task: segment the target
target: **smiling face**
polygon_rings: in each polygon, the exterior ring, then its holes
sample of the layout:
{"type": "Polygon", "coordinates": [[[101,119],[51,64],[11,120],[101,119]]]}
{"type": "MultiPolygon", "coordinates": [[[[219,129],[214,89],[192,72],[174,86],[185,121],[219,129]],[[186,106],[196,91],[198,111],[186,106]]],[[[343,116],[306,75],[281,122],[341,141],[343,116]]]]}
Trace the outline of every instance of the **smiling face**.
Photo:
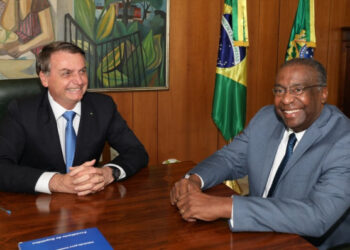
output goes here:
{"type": "MultiPolygon", "coordinates": [[[[303,94],[296,96],[291,95],[288,91],[283,96],[275,96],[274,101],[276,112],[282,119],[287,127],[291,129],[295,132],[299,132],[306,129],[318,118],[327,99],[328,93],[327,87],[316,87],[305,89],[303,94]]],[[[296,86],[305,87],[319,84],[316,70],[309,66],[294,64],[281,68],[277,76],[275,86],[282,87],[288,89],[289,87],[296,86]]]]}
{"type": "Polygon", "coordinates": [[[62,106],[67,109],[73,109],[77,103],[81,100],[86,91],[87,87],[88,81],[86,70],[85,60],[84,56],[78,53],[72,53],[64,51],[58,51],[53,53],[50,57],[50,71],[47,73],[40,72],[39,75],[43,86],[48,88],[49,91],[54,100],[62,106]]]}

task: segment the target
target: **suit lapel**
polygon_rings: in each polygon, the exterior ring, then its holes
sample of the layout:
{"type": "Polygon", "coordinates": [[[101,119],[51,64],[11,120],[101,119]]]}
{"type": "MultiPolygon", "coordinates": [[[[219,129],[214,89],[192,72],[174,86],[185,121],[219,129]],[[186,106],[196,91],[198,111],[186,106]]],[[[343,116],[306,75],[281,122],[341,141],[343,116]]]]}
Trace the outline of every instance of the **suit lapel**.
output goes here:
{"type": "Polygon", "coordinates": [[[76,148],[74,160],[74,164],[86,161],[88,159],[82,159],[82,152],[86,149],[85,145],[89,145],[92,131],[94,131],[95,112],[93,107],[89,101],[87,97],[88,93],[87,92],[81,102],[81,117],[79,127],[79,129],[76,142],[76,148]]]}
{"type": "Polygon", "coordinates": [[[49,105],[48,94],[46,90],[42,96],[42,100],[39,108],[38,117],[38,124],[41,129],[42,137],[46,139],[47,142],[45,146],[45,150],[51,155],[53,162],[59,163],[60,171],[65,171],[65,164],[63,156],[58,133],[57,124],[50,103],[49,105]]]}
{"type": "Polygon", "coordinates": [[[301,140],[295,149],[284,170],[281,175],[279,182],[287,175],[290,170],[291,169],[295,166],[298,161],[313,144],[321,137],[322,137],[322,132],[320,128],[325,125],[331,114],[330,111],[327,106],[325,106],[322,111],[322,112],[320,116],[309,128],[305,133],[301,140]]]}

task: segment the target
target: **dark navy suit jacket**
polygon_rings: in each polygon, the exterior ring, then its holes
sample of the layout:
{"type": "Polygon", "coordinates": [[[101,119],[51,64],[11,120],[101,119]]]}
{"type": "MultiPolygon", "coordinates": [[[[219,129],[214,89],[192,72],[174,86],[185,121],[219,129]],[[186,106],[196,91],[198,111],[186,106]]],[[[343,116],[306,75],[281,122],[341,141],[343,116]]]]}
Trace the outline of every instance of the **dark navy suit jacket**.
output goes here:
{"type": "MultiPolygon", "coordinates": [[[[48,94],[46,90],[41,96],[33,97],[29,99],[15,100],[9,104],[8,111],[0,126],[0,173],[0,190],[15,192],[34,192],[35,184],[42,173],[46,171],[53,171],[65,173],[65,164],[60,144],[56,121],[48,99],[48,94]]],[[[110,97],[102,94],[87,92],[81,101],[81,118],[76,143],[76,149],[73,166],[80,165],[86,161],[94,159],[98,161],[106,141],[120,154],[110,162],[116,164],[125,170],[127,178],[148,164],[148,156],[143,146],[128,126],[117,110],[116,105],[110,97]]]]}

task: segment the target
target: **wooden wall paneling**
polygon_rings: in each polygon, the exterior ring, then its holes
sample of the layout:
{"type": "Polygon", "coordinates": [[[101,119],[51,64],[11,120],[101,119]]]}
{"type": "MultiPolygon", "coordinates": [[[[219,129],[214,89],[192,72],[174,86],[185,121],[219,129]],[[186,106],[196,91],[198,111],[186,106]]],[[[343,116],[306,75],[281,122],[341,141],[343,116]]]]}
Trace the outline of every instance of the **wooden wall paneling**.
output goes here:
{"type": "Polygon", "coordinates": [[[247,59],[247,94],[246,117],[246,124],[248,124],[249,120],[253,117],[256,111],[258,105],[257,101],[259,93],[258,91],[259,85],[261,82],[257,73],[258,67],[261,55],[259,48],[261,27],[260,25],[261,17],[260,18],[261,12],[262,0],[248,0],[247,3],[248,26],[249,38],[249,43],[247,59]]]}
{"type": "Polygon", "coordinates": [[[145,147],[148,153],[149,157],[149,165],[156,165],[158,162],[158,146],[157,142],[158,120],[158,91],[141,91],[139,92],[134,92],[133,99],[133,128],[134,132],[145,147]]]}
{"type": "Polygon", "coordinates": [[[193,1],[172,1],[170,29],[171,34],[170,53],[170,92],[159,93],[159,116],[163,118],[158,120],[158,124],[159,132],[158,136],[159,154],[159,161],[172,157],[178,158],[180,160],[192,160],[197,161],[201,160],[216,149],[216,129],[211,119],[211,113],[212,97],[215,75],[215,70],[220,19],[221,0],[209,1],[191,0],[193,1]]]}
{"type": "MultiPolygon", "coordinates": [[[[133,94],[130,92],[105,92],[103,93],[111,97],[116,104],[117,106],[118,111],[126,121],[128,125],[132,130],[133,128],[133,94]]],[[[107,142],[102,153],[102,161],[100,162],[102,165],[108,163],[111,159],[111,152],[110,152],[108,143],[107,142]]]]}
{"type": "Polygon", "coordinates": [[[278,55],[278,61],[276,70],[276,74],[280,66],[284,63],[285,59],[286,52],[288,45],[290,37],[292,27],[293,27],[294,20],[296,13],[298,5],[299,0],[280,0],[280,9],[279,30],[279,38],[278,55]]]}
{"type": "Polygon", "coordinates": [[[342,29],[342,36],[341,59],[341,63],[340,68],[341,66],[340,72],[341,72],[340,76],[339,89],[339,95],[338,102],[337,106],[349,117],[350,117],[350,102],[349,98],[350,92],[350,27],[346,27],[342,29]]]}
{"type": "Polygon", "coordinates": [[[253,105],[250,109],[250,113],[248,113],[248,121],[252,118],[259,109],[266,105],[273,103],[273,96],[271,90],[275,81],[275,74],[277,65],[278,53],[279,21],[279,13],[280,5],[279,0],[260,0],[260,13],[258,21],[255,25],[259,25],[259,33],[257,38],[251,38],[254,39],[258,39],[257,49],[258,53],[258,56],[251,54],[249,59],[255,62],[253,69],[256,72],[251,72],[251,74],[256,74],[256,82],[251,84],[251,85],[255,84],[254,93],[254,99],[249,101],[248,105],[253,105]]]}
{"type": "Polygon", "coordinates": [[[189,147],[189,153],[186,157],[197,162],[202,160],[207,156],[216,151],[217,146],[216,144],[217,130],[211,118],[213,96],[215,84],[215,77],[220,30],[222,1],[197,1],[198,16],[193,16],[196,21],[193,26],[190,46],[191,56],[191,60],[189,66],[190,70],[188,83],[192,85],[189,91],[191,102],[189,106],[192,115],[189,118],[190,122],[189,147]]]}
{"type": "Polygon", "coordinates": [[[132,130],[133,128],[133,93],[131,92],[107,92],[103,93],[106,94],[112,97],[117,106],[117,108],[119,112],[126,121],[128,125],[132,130]]]}
{"type": "Polygon", "coordinates": [[[323,64],[324,67],[327,68],[328,55],[329,37],[328,35],[330,30],[330,21],[331,1],[333,0],[315,0],[315,21],[316,43],[316,48],[314,52],[314,58],[323,64]]]}
{"type": "Polygon", "coordinates": [[[116,104],[117,106],[118,111],[127,123],[130,128],[134,130],[133,113],[133,93],[131,92],[111,92],[106,94],[110,95],[116,104]]]}
{"type": "MultiPolygon", "coordinates": [[[[143,143],[150,155],[150,163],[155,163],[170,158],[199,161],[208,156],[226,143],[212,121],[211,116],[212,101],[215,83],[215,70],[221,17],[224,0],[180,0],[171,2],[170,15],[170,65],[169,78],[170,90],[166,91],[138,92],[115,92],[105,93],[113,97],[121,114],[143,143]]],[[[278,67],[284,60],[286,50],[298,3],[298,0],[247,0],[250,44],[248,51],[248,70],[247,123],[261,107],[273,102],[271,90],[278,67]]],[[[340,73],[341,33],[341,27],[350,26],[350,16],[347,12],[350,8],[350,0],[315,0],[317,46],[314,57],[319,60],[326,66],[329,77],[329,103],[338,104],[340,73]]]]}
{"type": "MultiPolygon", "coordinates": [[[[315,0],[315,18],[316,44],[316,48],[314,54],[314,58],[320,62],[321,62],[328,72],[328,79],[330,79],[329,76],[333,76],[331,75],[336,73],[328,69],[329,47],[330,39],[329,41],[330,23],[331,13],[332,9],[331,0],[315,0]]],[[[328,86],[330,86],[330,82],[328,81],[328,86]]],[[[330,102],[334,104],[334,100],[330,102]]],[[[328,102],[331,100],[328,98],[328,102]]]]}
{"type": "Polygon", "coordinates": [[[223,147],[229,143],[224,139],[224,138],[219,130],[218,129],[217,138],[217,150],[222,148],[223,147]]]}
{"type": "Polygon", "coordinates": [[[169,91],[159,92],[158,101],[158,163],[169,158],[175,158],[182,160],[183,155],[181,147],[181,138],[186,136],[180,127],[186,120],[184,116],[185,114],[183,106],[186,101],[186,94],[185,90],[186,74],[187,67],[186,66],[189,55],[187,46],[186,45],[189,41],[186,29],[190,24],[187,18],[190,11],[186,3],[183,1],[172,1],[170,11],[170,38],[169,65],[170,69],[169,76],[169,91]]]}
{"type": "Polygon", "coordinates": [[[134,132],[145,147],[147,151],[149,158],[149,165],[158,165],[158,145],[157,141],[158,125],[158,91],[141,91],[136,93],[135,91],[133,101],[134,102],[133,109],[134,132]]]}
{"type": "Polygon", "coordinates": [[[346,0],[339,0],[335,1],[331,1],[331,6],[330,11],[331,11],[329,35],[328,58],[327,66],[328,78],[328,87],[329,91],[328,102],[329,103],[336,105],[338,104],[338,100],[339,86],[340,76],[341,44],[341,28],[350,25],[350,17],[349,13],[350,7],[350,1],[346,0]]]}

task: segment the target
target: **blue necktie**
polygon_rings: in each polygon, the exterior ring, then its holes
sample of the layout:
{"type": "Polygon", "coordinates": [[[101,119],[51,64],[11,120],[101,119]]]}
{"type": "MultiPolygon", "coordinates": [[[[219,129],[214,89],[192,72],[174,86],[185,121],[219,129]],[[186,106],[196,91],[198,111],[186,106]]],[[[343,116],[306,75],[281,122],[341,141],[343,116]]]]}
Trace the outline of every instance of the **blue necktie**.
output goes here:
{"type": "Polygon", "coordinates": [[[67,174],[69,171],[69,167],[73,166],[73,161],[75,152],[76,140],[76,136],[75,131],[73,127],[73,120],[76,114],[74,111],[66,111],[63,115],[63,116],[67,121],[67,123],[65,131],[65,148],[66,162],[66,166],[67,174]]]}
{"type": "Polygon", "coordinates": [[[274,192],[280,177],[291,155],[292,155],[294,146],[297,140],[295,134],[293,133],[291,134],[290,134],[287,146],[286,152],[282,161],[277,171],[270,189],[268,194],[268,198],[269,197],[273,196],[274,192]]]}

